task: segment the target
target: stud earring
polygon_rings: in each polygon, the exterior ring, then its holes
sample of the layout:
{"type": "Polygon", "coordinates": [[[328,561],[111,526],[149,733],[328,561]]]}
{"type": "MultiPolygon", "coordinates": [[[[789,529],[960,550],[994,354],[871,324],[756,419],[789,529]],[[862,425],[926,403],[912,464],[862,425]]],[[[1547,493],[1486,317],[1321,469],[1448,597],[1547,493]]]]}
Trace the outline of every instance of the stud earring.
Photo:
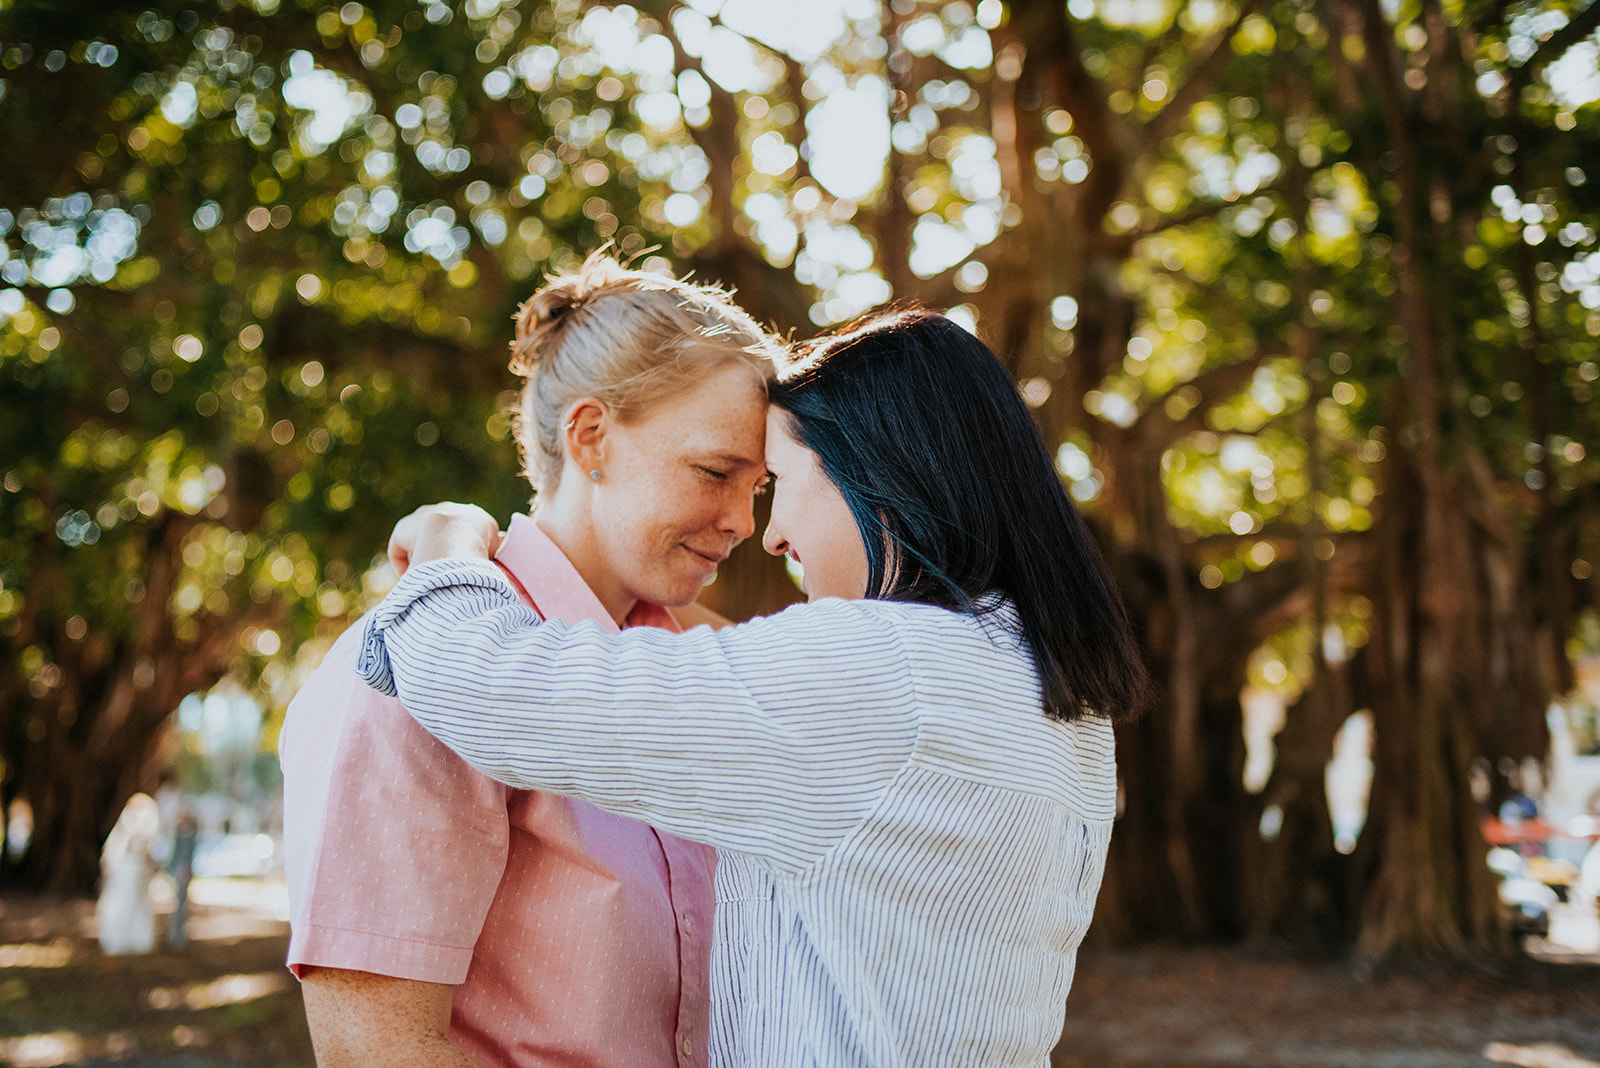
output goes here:
{"type": "Polygon", "coordinates": [[[576,419],[574,418],[566,423],[564,427],[565,430],[570,432],[576,426],[576,419]]]}
{"type": "Polygon", "coordinates": [[[590,469],[589,476],[593,482],[599,482],[601,478],[600,472],[596,469],[590,469]]]}

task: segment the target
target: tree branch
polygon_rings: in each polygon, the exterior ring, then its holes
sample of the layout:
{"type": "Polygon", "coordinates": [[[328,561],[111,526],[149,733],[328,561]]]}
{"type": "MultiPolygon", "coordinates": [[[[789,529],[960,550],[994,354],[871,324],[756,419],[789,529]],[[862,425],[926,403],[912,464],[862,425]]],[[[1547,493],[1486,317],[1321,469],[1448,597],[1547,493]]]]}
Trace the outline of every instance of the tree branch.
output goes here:
{"type": "Polygon", "coordinates": [[[1512,80],[1519,88],[1530,84],[1536,75],[1552,62],[1558,59],[1572,47],[1588,38],[1600,25],[1600,0],[1592,0],[1589,4],[1564,26],[1542,42],[1533,56],[1513,72],[1512,80]]]}
{"type": "Polygon", "coordinates": [[[1204,50],[1206,55],[1190,72],[1183,84],[1160,111],[1144,127],[1144,140],[1146,145],[1153,147],[1169,136],[1186,120],[1193,105],[1212,91],[1219,75],[1233,59],[1231,41],[1247,19],[1258,12],[1264,5],[1263,0],[1247,0],[1241,6],[1234,22],[1215,36],[1204,50]]]}
{"type": "Polygon", "coordinates": [[[1153,400],[1130,427],[1129,433],[1150,444],[1163,448],[1188,434],[1204,428],[1206,414],[1218,404],[1236,394],[1253,376],[1255,372],[1266,360],[1287,355],[1282,348],[1261,346],[1250,356],[1240,361],[1211,368],[1153,400]],[[1181,418],[1174,419],[1165,412],[1166,401],[1189,389],[1198,390],[1200,397],[1181,418]]]}
{"type": "MultiPolygon", "coordinates": [[[[1237,206],[1237,202],[1220,201],[1196,206],[1181,214],[1168,217],[1161,220],[1151,228],[1134,230],[1125,235],[1122,239],[1130,249],[1140,241],[1166,231],[1214,219],[1225,210],[1237,206]]],[[[1269,183],[1258,188],[1252,195],[1258,195],[1273,191],[1277,188],[1277,183],[1269,183]]]]}

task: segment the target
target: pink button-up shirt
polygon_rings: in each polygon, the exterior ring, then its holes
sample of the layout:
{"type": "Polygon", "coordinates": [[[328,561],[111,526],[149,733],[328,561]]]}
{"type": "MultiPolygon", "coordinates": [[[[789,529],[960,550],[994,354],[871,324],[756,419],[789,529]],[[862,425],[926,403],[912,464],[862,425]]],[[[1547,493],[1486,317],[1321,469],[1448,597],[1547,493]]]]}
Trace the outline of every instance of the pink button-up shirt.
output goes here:
{"type": "MultiPolygon", "coordinates": [[[[571,798],[505,787],[474,771],[415,723],[398,702],[367,687],[354,673],[361,627],[352,627],[341,637],[289,706],[279,744],[285,787],[286,870],[291,908],[290,967],[325,966],[454,985],[451,1038],[487,1065],[697,1068],[705,1064],[714,852],[571,798]]],[[[497,560],[527,601],[545,618],[618,627],[563,554],[527,516],[514,519],[497,560]]],[[[680,629],[666,609],[641,603],[626,623],[680,629]]]]}

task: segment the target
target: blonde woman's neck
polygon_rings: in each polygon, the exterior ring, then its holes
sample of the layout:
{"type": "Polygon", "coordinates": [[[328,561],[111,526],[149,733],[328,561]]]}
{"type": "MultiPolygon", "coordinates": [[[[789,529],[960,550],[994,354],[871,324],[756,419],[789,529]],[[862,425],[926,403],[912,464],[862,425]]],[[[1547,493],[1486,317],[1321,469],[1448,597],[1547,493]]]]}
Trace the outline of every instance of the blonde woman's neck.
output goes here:
{"type": "Polygon", "coordinates": [[[531,514],[536,525],[560,549],[612,618],[622,627],[638,601],[612,573],[603,556],[600,540],[596,537],[591,513],[584,498],[569,491],[564,494],[560,488],[548,495],[541,493],[531,514]]]}

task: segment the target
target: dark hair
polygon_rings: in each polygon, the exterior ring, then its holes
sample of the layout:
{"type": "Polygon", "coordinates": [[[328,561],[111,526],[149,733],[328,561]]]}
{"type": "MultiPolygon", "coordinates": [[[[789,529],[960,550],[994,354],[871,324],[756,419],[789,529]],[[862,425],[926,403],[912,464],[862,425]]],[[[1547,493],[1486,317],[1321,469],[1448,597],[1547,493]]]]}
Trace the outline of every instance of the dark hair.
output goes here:
{"type": "Polygon", "coordinates": [[[863,538],[869,565],[868,598],[922,602],[983,616],[999,607],[998,592],[1014,606],[1041,681],[1045,714],[1067,721],[1091,713],[1121,721],[1141,712],[1148,678],[1119,594],[1090,532],[1067,496],[1031,415],[1013,382],[994,354],[969,332],[940,314],[914,309],[883,313],[802,345],[769,389],[772,403],[789,414],[798,441],[811,449],[848,504],[863,538]]]}

